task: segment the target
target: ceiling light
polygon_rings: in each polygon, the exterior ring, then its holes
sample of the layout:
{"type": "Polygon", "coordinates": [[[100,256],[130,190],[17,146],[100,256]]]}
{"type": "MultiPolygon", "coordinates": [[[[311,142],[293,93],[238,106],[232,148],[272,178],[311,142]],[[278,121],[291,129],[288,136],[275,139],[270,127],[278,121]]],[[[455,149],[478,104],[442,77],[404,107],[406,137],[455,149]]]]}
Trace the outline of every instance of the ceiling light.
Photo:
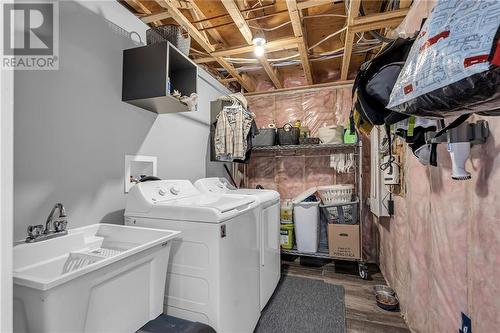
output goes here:
{"type": "Polygon", "coordinates": [[[254,52],[257,57],[259,57],[263,56],[265,52],[265,48],[264,47],[266,43],[266,41],[265,37],[263,33],[258,33],[254,35],[252,42],[254,46],[254,52]]]}
{"type": "Polygon", "coordinates": [[[257,44],[254,48],[254,54],[258,57],[260,57],[264,55],[265,51],[264,46],[258,45],[257,44]]]}

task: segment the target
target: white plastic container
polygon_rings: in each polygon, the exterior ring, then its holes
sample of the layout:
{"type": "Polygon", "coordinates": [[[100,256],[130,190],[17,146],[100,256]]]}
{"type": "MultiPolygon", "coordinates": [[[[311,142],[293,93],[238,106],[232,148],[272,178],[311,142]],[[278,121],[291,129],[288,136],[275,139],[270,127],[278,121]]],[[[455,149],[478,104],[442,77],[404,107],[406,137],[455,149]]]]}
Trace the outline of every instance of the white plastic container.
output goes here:
{"type": "Polygon", "coordinates": [[[169,255],[172,239],[178,237],[180,232],[176,231],[152,229],[106,224],[96,224],[69,230],[67,235],[35,243],[23,243],[14,247],[14,331],[19,333],[98,332],[128,333],[133,332],[163,312],[163,302],[169,255]]]}
{"type": "Polygon", "coordinates": [[[328,126],[324,126],[319,128],[318,131],[318,136],[322,144],[342,144],[343,142],[343,138],[344,132],[342,126],[338,126],[334,125],[332,126],[328,126]]]}
{"type": "Polygon", "coordinates": [[[301,252],[308,252],[312,253],[317,252],[318,248],[319,234],[319,208],[320,200],[315,202],[302,202],[294,204],[294,212],[295,234],[297,250],[301,252]]]}

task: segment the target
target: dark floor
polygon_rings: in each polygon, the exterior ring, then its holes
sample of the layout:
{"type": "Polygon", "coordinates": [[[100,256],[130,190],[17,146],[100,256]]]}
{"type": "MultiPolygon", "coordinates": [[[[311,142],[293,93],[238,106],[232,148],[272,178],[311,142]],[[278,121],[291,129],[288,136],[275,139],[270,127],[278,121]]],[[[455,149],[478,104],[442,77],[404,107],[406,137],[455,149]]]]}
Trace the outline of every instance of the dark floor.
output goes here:
{"type": "Polygon", "coordinates": [[[300,265],[299,260],[282,262],[282,273],[292,276],[297,276],[321,280],[327,283],[342,285],[345,289],[345,297],[347,333],[408,333],[410,332],[399,312],[389,312],[381,309],[376,305],[372,289],[373,285],[378,284],[386,284],[384,277],[376,267],[370,265],[370,280],[363,280],[358,276],[356,263],[346,262],[337,262],[337,265],[333,262],[327,264],[320,267],[315,267],[300,265]]]}

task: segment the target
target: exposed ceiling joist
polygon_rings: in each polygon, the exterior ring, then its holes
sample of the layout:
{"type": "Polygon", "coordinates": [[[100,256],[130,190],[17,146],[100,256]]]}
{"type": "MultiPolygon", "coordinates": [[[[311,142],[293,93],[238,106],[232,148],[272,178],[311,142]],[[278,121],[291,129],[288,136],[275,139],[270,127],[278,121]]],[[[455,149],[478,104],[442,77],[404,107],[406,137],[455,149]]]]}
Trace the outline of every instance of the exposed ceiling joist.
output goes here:
{"type": "MultiPolygon", "coordinates": [[[[194,18],[199,21],[206,20],[207,17],[205,15],[198,6],[195,2],[194,0],[190,0],[190,4],[192,8],[194,18]]],[[[207,30],[207,32],[216,42],[220,44],[227,45],[226,41],[224,39],[219,32],[215,29],[210,29],[212,30],[207,30]]],[[[199,22],[199,28],[204,28],[204,24],[208,27],[213,27],[212,23],[208,21],[207,21],[203,23],[199,22]]]]}
{"type": "Polygon", "coordinates": [[[166,9],[165,11],[159,12],[152,14],[147,15],[140,17],[141,21],[147,24],[151,23],[155,21],[159,21],[161,20],[170,18],[171,16],[166,9]]]}
{"type": "MultiPolygon", "coordinates": [[[[250,87],[250,89],[247,89],[247,91],[252,92],[256,90],[256,86],[254,81],[248,74],[244,73],[241,74],[242,81],[243,79],[244,84],[250,87]]],[[[241,85],[241,82],[240,83],[241,85]]]]}
{"type": "Polygon", "coordinates": [[[400,0],[399,3],[400,5],[398,6],[402,9],[405,8],[409,8],[411,6],[412,0],[400,0]]]}
{"type": "Polygon", "coordinates": [[[252,43],[253,35],[250,28],[247,23],[245,19],[241,13],[235,1],[233,0],[221,0],[222,3],[231,17],[235,24],[247,43],[251,45],[252,43]]]}
{"type": "MultiPolygon", "coordinates": [[[[302,41],[298,38],[294,37],[290,37],[267,42],[265,46],[266,53],[287,50],[292,49],[296,49],[298,44],[302,41]]],[[[219,56],[220,57],[225,57],[240,54],[249,53],[253,52],[254,48],[252,44],[244,46],[217,51],[216,51],[211,54],[215,57],[219,56]]]]}
{"type": "Polygon", "coordinates": [[[313,84],[313,81],[311,69],[308,57],[307,44],[304,36],[302,27],[302,23],[299,11],[296,0],[286,0],[290,18],[292,23],[292,26],[295,37],[300,38],[301,42],[298,45],[299,53],[301,60],[305,76],[308,84],[313,84]]]}
{"type": "MultiPolygon", "coordinates": [[[[247,43],[247,44],[252,45],[253,35],[251,30],[247,22],[243,16],[234,0],[221,0],[224,6],[228,12],[235,24],[247,43]]],[[[257,58],[276,88],[280,89],[282,86],[276,70],[270,65],[265,55],[257,58]]]]}
{"type": "Polygon", "coordinates": [[[264,55],[260,57],[259,58],[260,63],[267,74],[276,88],[279,89],[283,88],[282,81],[282,80],[279,73],[277,69],[273,68],[268,61],[266,57],[266,55],[264,55]]]}
{"type": "MultiPolygon", "coordinates": [[[[145,14],[152,14],[152,13],[141,1],[137,0],[123,0],[138,13],[145,14]]],[[[154,20],[149,23],[151,23],[156,26],[161,24],[162,23],[158,20],[154,20]]]]}
{"type": "MultiPolygon", "coordinates": [[[[191,36],[206,52],[210,54],[216,50],[209,42],[189,21],[175,6],[173,0],[156,0],[159,4],[159,5],[168,10],[174,20],[181,26],[186,29],[191,36]]],[[[232,65],[220,57],[215,57],[215,60],[228,71],[228,73],[234,77],[239,81],[243,88],[249,91],[253,91],[255,88],[255,84],[247,78],[245,80],[232,65]]]]}
{"type": "Polygon", "coordinates": [[[355,80],[348,80],[344,81],[339,81],[323,83],[311,85],[302,86],[286,88],[274,90],[266,91],[259,91],[243,94],[246,96],[271,95],[284,92],[291,92],[312,91],[309,89],[319,89],[329,87],[341,88],[342,87],[351,87],[355,80]]]}
{"type": "Polygon", "coordinates": [[[349,27],[352,33],[374,30],[396,26],[400,24],[409,12],[409,9],[400,9],[387,12],[379,13],[361,17],[357,17],[353,19],[352,23],[349,27]]]}
{"type": "Polygon", "coordinates": [[[215,50],[214,46],[210,44],[210,43],[190,22],[176,7],[173,0],[155,0],[159,5],[168,10],[172,18],[181,26],[188,31],[189,35],[198,42],[203,49],[207,52],[211,53],[215,50]]]}
{"type": "Polygon", "coordinates": [[[344,51],[342,59],[341,73],[340,80],[346,80],[348,75],[349,67],[351,56],[354,39],[354,33],[350,30],[350,26],[354,23],[354,18],[358,16],[361,0],[351,0],[349,4],[348,15],[347,20],[347,28],[345,38],[344,51]]]}
{"type": "MultiPolygon", "coordinates": [[[[349,7],[342,38],[343,43],[336,51],[317,53],[322,57],[310,56],[306,40],[309,34],[315,39],[329,33],[328,29],[332,30],[344,23],[345,18],[333,18],[331,22],[318,25],[325,28],[307,30],[302,21],[303,17],[306,13],[302,11],[320,6],[336,12],[343,11],[344,0],[277,0],[255,7],[255,0],[221,0],[217,2],[218,9],[211,10],[211,5],[200,7],[203,0],[153,0],[161,6],[150,4],[149,0],[120,0],[142,21],[152,26],[157,26],[168,20],[174,21],[188,31],[198,49],[191,54],[195,63],[208,65],[212,69],[216,68],[224,74],[222,79],[218,78],[220,82],[226,83],[238,81],[246,91],[254,91],[256,84],[249,72],[256,70],[265,72],[277,89],[283,88],[283,77],[279,74],[286,72],[292,75],[301,75],[300,70],[304,73],[310,87],[313,82],[312,63],[316,64],[318,71],[323,71],[325,67],[331,66],[330,55],[342,50],[344,54],[341,61],[341,80],[345,80],[349,75],[349,69],[357,69],[362,61],[360,57],[353,57],[353,52],[367,52],[353,46],[360,32],[387,29],[399,25],[408,13],[411,0],[399,0],[399,8],[386,12],[359,16],[361,0],[349,0],[349,7]],[[264,57],[254,57],[253,37],[261,29],[272,27],[286,19],[288,14],[291,24],[293,36],[266,42],[264,57]],[[285,61],[292,52],[300,55],[301,67],[294,61],[285,61]],[[261,64],[260,69],[250,65],[239,69],[237,63],[246,64],[261,64]],[[237,46],[241,41],[238,31],[242,35],[246,45],[237,46]],[[289,50],[285,52],[271,56],[274,52],[289,50]],[[223,17],[227,23],[218,23],[223,17]],[[282,66],[294,66],[283,70],[282,66]],[[221,5],[227,10],[220,12],[221,5]],[[206,9],[206,15],[200,8],[206,9]],[[275,17],[282,14],[280,18],[275,17]]],[[[372,12],[378,6],[367,4],[367,12],[372,12]]],[[[266,33],[267,37],[285,35],[276,33],[266,33]]]]}
{"type": "Polygon", "coordinates": [[[197,64],[203,64],[212,62],[216,62],[215,58],[213,57],[205,57],[201,58],[197,58],[192,60],[197,64]]]}
{"type": "Polygon", "coordinates": [[[219,79],[218,78],[219,82],[224,83],[236,82],[238,80],[234,78],[226,78],[224,79],[219,79]]]}
{"type": "Polygon", "coordinates": [[[348,28],[346,35],[345,42],[344,51],[342,59],[341,75],[340,79],[342,80],[346,80],[347,79],[350,61],[353,46],[354,38],[354,33],[350,32],[348,28]]]}
{"type": "Polygon", "coordinates": [[[357,17],[353,18],[353,20],[352,24],[355,25],[365,25],[376,22],[382,22],[395,18],[405,18],[409,11],[409,9],[397,9],[399,10],[387,11],[389,12],[378,13],[360,17],[357,17]]]}
{"type": "Polygon", "coordinates": [[[409,12],[409,9],[401,9],[359,17],[358,16],[360,4],[360,0],[351,0],[349,8],[349,14],[347,20],[347,29],[345,41],[344,53],[341,71],[341,80],[346,80],[348,75],[349,67],[354,39],[354,34],[372,30],[378,30],[384,28],[393,27],[399,25],[409,12]]]}
{"type": "Polygon", "coordinates": [[[296,4],[299,10],[300,10],[318,6],[330,4],[341,3],[344,1],[342,0],[307,0],[296,4]]]}

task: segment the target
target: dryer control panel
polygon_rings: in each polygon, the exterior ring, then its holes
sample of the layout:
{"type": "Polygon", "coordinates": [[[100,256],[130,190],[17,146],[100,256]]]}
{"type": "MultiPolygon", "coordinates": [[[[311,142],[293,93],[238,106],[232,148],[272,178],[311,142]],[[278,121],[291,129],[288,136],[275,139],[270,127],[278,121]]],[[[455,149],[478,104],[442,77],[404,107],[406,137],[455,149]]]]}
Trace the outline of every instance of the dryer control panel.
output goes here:
{"type": "Polygon", "coordinates": [[[154,202],[169,201],[167,200],[177,199],[199,194],[200,193],[193,185],[190,181],[186,180],[163,180],[161,181],[143,183],[146,185],[141,187],[143,194],[149,199],[154,202]]]}
{"type": "Polygon", "coordinates": [[[187,180],[160,180],[158,181],[150,181],[136,184],[131,189],[127,197],[127,210],[142,212],[148,211],[151,207],[153,205],[157,203],[184,198],[200,194],[199,190],[195,188],[191,182],[187,180]]]}

